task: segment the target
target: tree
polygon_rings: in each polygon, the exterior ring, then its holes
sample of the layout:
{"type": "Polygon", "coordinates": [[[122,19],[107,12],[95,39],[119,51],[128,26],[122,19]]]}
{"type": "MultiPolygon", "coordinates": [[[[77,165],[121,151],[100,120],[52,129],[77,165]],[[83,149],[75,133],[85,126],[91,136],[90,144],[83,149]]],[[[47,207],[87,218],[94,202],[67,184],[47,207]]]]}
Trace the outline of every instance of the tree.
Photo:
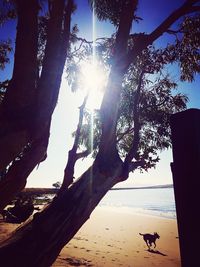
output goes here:
{"type": "MultiPolygon", "coordinates": [[[[135,14],[137,7],[137,1],[129,1],[117,1],[120,5],[120,9],[110,13],[108,17],[116,26],[116,33],[111,43],[110,75],[100,110],[97,128],[100,127],[97,151],[93,165],[73,184],[73,173],[76,160],[82,156],[78,151],[83,123],[83,115],[85,107],[85,99],[82,106],[74,142],[66,167],[64,180],[59,192],[50,205],[23,225],[12,235],[0,245],[0,256],[2,264],[9,266],[17,265],[22,266],[50,266],[56,258],[62,248],[74,235],[88,218],[95,207],[111,187],[119,182],[127,179],[130,172],[139,167],[147,169],[156,163],[155,152],[157,148],[162,149],[169,145],[168,119],[170,114],[184,108],[186,100],[183,95],[173,96],[169,90],[176,85],[165,75],[161,81],[148,90],[146,73],[158,73],[165,64],[176,61],[181,63],[182,79],[188,79],[187,73],[190,72],[192,78],[195,73],[199,71],[199,55],[198,51],[200,42],[199,35],[199,27],[192,28],[190,23],[186,23],[176,30],[169,28],[184,15],[197,13],[188,20],[198,25],[200,8],[199,1],[188,0],[168,17],[150,34],[130,34],[132,22],[137,19],[135,14]],[[176,41],[165,48],[155,51],[150,49],[151,45],[165,33],[178,35],[176,41]],[[149,142],[153,134],[152,128],[157,130],[155,141],[149,142]],[[188,70],[185,66],[189,62],[193,67],[188,70]],[[187,53],[187,59],[183,53],[187,53]]],[[[24,186],[26,178],[36,164],[43,160],[46,154],[51,116],[55,107],[69,42],[69,28],[73,2],[69,0],[66,7],[63,1],[50,1],[50,18],[48,24],[48,31],[41,73],[38,78],[37,49],[37,16],[38,4],[36,0],[27,1],[17,0],[18,25],[13,76],[0,107],[0,149],[5,153],[0,158],[1,171],[6,169],[6,174],[1,184],[1,192],[8,192],[1,198],[2,208],[10,197],[24,186]],[[30,35],[24,35],[24,28],[28,27],[30,35]],[[32,41],[30,46],[30,37],[32,41]]],[[[101,15],[101,5],[96,7],[97,14],[101,15]]],[[[86,148],[85,154],[89,153],[86,148]]]]}
{"type": "Polygon", "coordinates": [[[0,170],[7,174],[1,181],[0,192],[0,210],[13,198],[16,193],[22,190],[25,186],[27,177],[31,173],[35,166],[45,159],[48,142],[51,117],[57,101],[62,74],[66,59],[69,44],[70,28],[70,19],[74,6],[73,1],[68,1],[67,5],[62,1],[58,1],[49,6],[50,17],[48,23],[47,39],[44,45],[42,67],[40,66],[41,62],[37,57],[40,59],[41,51],[38,51],[38,40],[41,45],[41,38],[38,38],[38,17],[39,5],[37,0],[29,2],[23,1],[16,1],[16,5],[18,18],[14,65],[12,80],[9,84],[3,101],[0,107],[0,134],[1,138],[0,143],[0,151],[3,151],[0,158],[0,170]]]}
{"type": "Polygon", "coordinates": [[[59,189],[61,187],[61,183],[59,181],[57,182],[52,184],[52,186],[56,188],[57,189],[59,189]]]}

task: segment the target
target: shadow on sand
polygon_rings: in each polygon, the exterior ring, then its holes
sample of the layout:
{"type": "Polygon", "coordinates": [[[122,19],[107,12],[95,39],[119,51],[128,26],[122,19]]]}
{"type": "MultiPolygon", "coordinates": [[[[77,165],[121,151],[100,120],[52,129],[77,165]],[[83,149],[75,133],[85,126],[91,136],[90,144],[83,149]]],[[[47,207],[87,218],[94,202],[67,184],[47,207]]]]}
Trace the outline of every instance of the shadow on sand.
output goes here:
{"type": "Polygon", "coordinates": [[[147,251],[151,253],[158,254],[163,256],[167,256],[168,255],[161,253],[163,252],[157,251],[159,250],[148,249],[147,251]]]}

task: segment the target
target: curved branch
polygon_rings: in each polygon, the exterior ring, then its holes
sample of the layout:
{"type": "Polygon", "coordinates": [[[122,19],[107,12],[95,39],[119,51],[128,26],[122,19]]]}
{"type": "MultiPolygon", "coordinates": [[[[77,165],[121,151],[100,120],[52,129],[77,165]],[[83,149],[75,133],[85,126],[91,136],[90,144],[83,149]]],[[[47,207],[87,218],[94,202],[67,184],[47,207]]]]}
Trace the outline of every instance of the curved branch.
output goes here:
{"type": "Polygon", "coordinates": [[[195,4],[200,3],[200,1],[191,1],[187,0],[181,7],[177,9],[168,16],[152,33],[148,34],[139,34],[138,37],[137,41],[135,43],[134,47],[127,53],[125,69],[126,68],[127,70],[131,63],[132,63],[136,62],[137,58],[137,56],[141,54],[144,49],[151,44],[165,33],[169,31],[170,26],[172,26],[178,19],[187,14],[196,12],[200,11],[200,6],[194,6],[195,4]]]}
{"type": "Polygon", "coordinates": [[[200,1],[185,1],[185,2],[181,7],[176,10],[163,21],[149,36],[149,40],[150,42],[151,43],[157,39],[167,31],[172,24],[176,22],[179,18],[187,14],[192,13],[198,11],[200,11],[200,6],[192,6],[196,3],[200,2],[200,1]]]}

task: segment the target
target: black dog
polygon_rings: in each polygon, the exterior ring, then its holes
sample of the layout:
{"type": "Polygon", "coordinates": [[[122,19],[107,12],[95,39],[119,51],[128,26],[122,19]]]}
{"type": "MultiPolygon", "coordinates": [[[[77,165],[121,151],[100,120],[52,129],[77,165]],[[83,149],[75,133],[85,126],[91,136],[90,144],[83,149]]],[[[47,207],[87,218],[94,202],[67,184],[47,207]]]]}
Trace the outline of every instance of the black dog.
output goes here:
{"type": "Polygon", "coordinates": [[[161,237],[158,235],[159,234],[155,232],[153,235],[148,233],[144,234],[138,233],[143,236],[143,238],[147,245],[149,250],[150,250],[150,248],[153,242],[154,244],[154,249],[156,246],[156,242],[155,244],[156,239],[158,239],[161,237]]]}

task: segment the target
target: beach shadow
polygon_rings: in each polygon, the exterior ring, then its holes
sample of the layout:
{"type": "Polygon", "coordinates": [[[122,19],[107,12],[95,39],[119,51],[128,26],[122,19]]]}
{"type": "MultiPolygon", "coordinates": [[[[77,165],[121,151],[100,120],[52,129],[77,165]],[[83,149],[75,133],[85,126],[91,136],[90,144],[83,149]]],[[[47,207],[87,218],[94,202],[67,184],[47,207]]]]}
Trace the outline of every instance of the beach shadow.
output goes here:
{"type": "Polygon", "coordinates": [[[66,258],[60,258],[65,261],[71,266],[81,266],[92,267],[93,265],[90,260],[83,259],[79,259],[71,257],[71,258],[70,257],[66,258]]]}
{"type": "Polygon", "coordinates": [[[158,254],[163,256],[167,256],[167,255],[157,250],[149,249],[147,251],[154,254],[158,254]]]}

